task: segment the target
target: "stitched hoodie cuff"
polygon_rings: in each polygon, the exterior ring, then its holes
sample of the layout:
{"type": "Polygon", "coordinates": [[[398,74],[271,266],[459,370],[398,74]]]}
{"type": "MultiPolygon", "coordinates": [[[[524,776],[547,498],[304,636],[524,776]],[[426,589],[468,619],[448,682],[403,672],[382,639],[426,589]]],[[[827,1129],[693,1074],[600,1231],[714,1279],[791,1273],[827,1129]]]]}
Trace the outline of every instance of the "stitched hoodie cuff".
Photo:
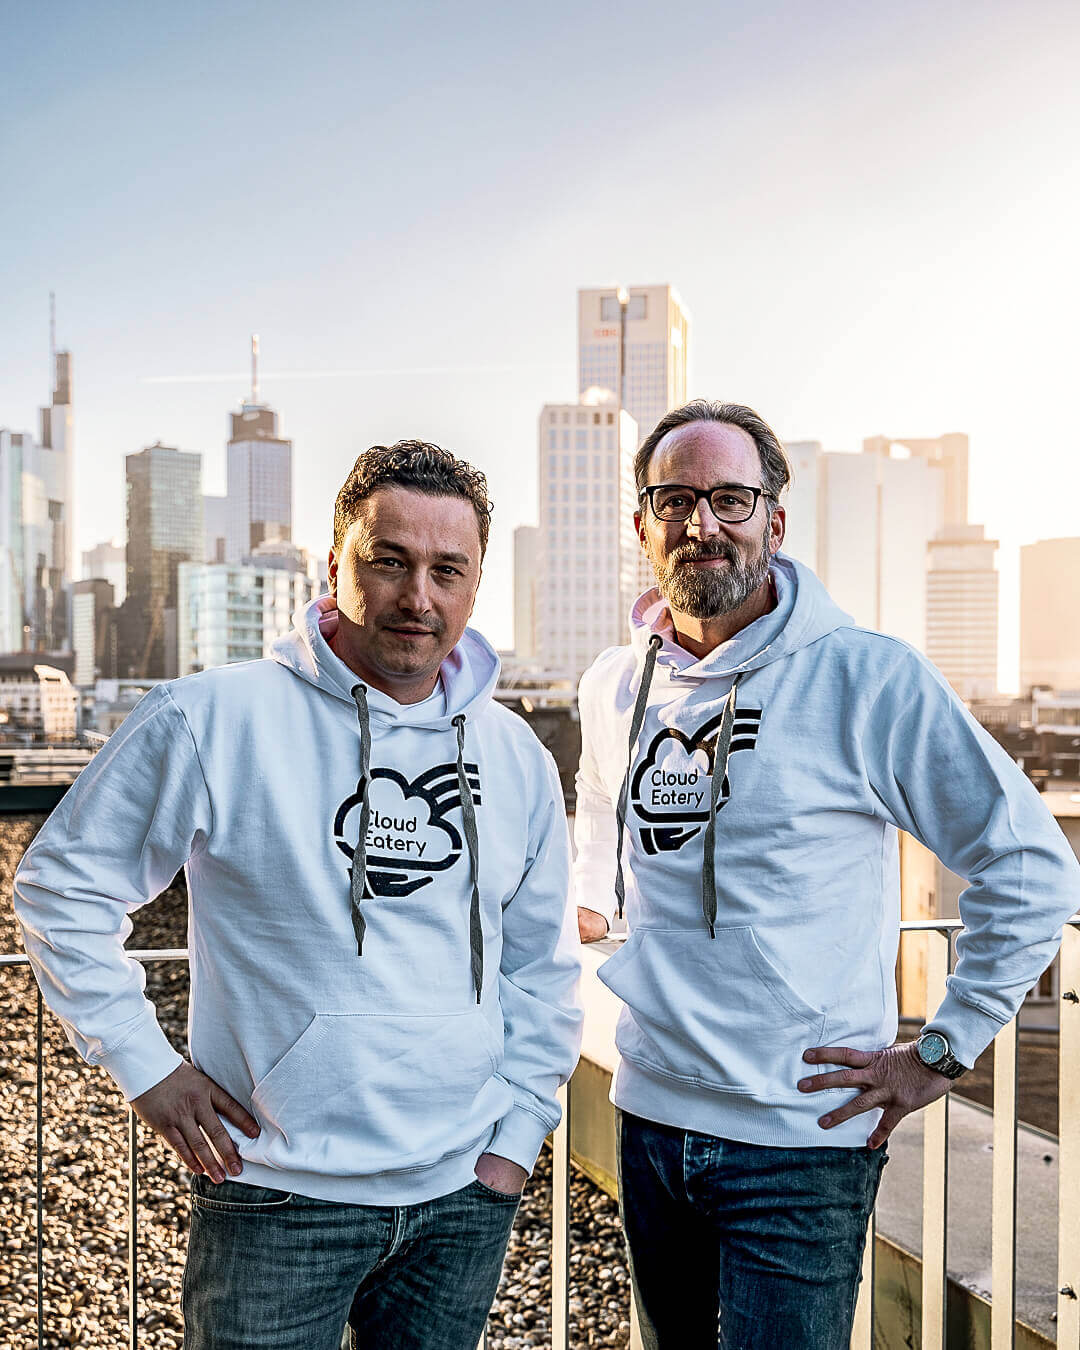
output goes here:
{"type": "Polygon", "coordinates": [[[973,1067],[976,1059],[989,1045],[1004,1024],[997,1018],[972,1006],[958,998],[953,991],[949,990],[934,1016],[925,1023],[927,1029],[941,1032],[948,1039],[952,1055],[969,1069],[973,1067]]]}
{"type": "Polygon", "coordinates": [[[514,1108],[497,1124],[493,1139],[485,1151],[508,1159],[524,1168],[531,1175],[541,1147],[549,1131],[544,1121],[530,1111],[520,1108],[514,1108]]]}
{"type": "Polygon", "coordinates": [[[126,1100],[131,1101],[161,1081],[185,1061],[170,1044],[155,1017],[151,1016],[140,1022],[137,1028],[112,1051],[97,1058],[95,1062],[105,1069],[119,1086],[126,1100]]]}

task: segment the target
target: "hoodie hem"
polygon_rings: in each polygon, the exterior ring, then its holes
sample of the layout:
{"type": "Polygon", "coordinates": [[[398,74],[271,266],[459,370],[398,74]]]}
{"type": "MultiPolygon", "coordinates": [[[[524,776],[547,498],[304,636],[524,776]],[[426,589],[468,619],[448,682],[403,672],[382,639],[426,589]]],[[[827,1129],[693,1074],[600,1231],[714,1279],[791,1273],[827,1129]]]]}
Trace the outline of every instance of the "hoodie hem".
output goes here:
{"type": "Polygon", "coordinates": [[[463,1188],[475,1179],[475,1163],[485,1148],[483,1137],[473,1147],[429,1167],[367,1176],[334,1176],[322,1173],[276,1168],[242,1159],[243,1167],[237,1180],[246,1184],[298,1194],[308,1198],[336,1203],[390,1207],[421,1203],[439,1198],[463,1188]]]}
{"type": "Polygon", "coordinates": [[[793,1148],[835,1147],[844,1148],[863,1148],[882,1114],[877,1110],[864,1113],[827,1130],[818,1125],[816,1120],[841,1098],[847,1100],[852,1089],[838,1089],[766,1101],[740,1094],[704,1090],[649,1071],[621,1058],[612,1085],[611,1100],[620,1110],[651,1121],[696,1133],[753,1145],[793,1148]]]}

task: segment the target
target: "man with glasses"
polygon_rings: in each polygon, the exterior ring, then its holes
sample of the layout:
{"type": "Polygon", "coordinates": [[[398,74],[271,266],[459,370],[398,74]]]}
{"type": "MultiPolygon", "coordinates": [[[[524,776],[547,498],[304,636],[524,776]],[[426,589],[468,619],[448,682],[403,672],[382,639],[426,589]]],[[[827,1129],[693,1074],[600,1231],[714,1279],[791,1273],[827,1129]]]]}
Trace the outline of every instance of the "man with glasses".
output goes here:
{"type": "Polygon", "coordinates": [[[836,607],[811,571],[782,554],[788,464],[780,442],[764,420],[742,405],[695,401],[666,415],[636,453],[637,533],[658,580],[631,611],[631,645],[604,652],[580,682],[582,756],[578,782],[575,885],[582,939],[596,940],[625,908],[630,937],[600,969],[600,977],[622,1000],[614,1097],[618,1110],[621,1205],[644,1341],[653,1350],[842,1350],[849,1342],[865,1237],[890,1133],[904,1116],[941,1096],[1010,1019],[1057,949],[1062,923],[1079,907],[1080,870],[1061,832],[1022,773],[965,710],[940,674],[916,651],[896,639],[860,628],[836,607]],[[894,973],[900,912],[897,829],[913,834],[970,883],[959,900],[964,927],[946,997],[915,1042],[898,1046],[894,973]]]}

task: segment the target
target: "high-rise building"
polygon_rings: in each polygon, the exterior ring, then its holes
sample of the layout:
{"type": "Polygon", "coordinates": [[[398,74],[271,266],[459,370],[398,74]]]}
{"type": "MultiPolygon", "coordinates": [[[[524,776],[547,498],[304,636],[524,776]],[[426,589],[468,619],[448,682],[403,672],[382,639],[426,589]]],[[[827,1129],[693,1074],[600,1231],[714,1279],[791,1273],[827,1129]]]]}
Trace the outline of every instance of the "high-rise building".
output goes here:
{"type": "Polygon", "coordinates": [[[112,584],[115,605],[122,605],[126,595],[126,548],[119,540],[113,539],[98,544],[82,553],[82,580],[103,579],[112,584]]]}
{"type": "Polygon", "coordinates": [[[538,654],[537,633],[537,594],[539,585],[540,531],[538,526],[522,525],[515,529],[513,538],[514,554],[514,652],[517,663],[529,663],[534,662],[538,654]]]}
{"type": "Polygon", "coordinates": [[[940,467],[920,458],[887,458],[876,453],[851,454],[830,452],[821,456],[817,573],[838,605],[863,625],[898,637],[925,651],[928,547],[943,525],[943,487],[940,467]]]}
{"type": "Polygon", "coordinates": [[[278,415],[265,405],[252,401],[243,404],[240,412],[231,414],[231,434],[227,448],[227,506],[226,561],[238,562],[265,540],[292,538],[292,441],[278,436],[278,415]]]}
{"type": "Polygon", "coordinates": [[[633,497],[632,462],[637,443],[637,423],[609,397],[598,394],[579,404],[545,405],[539,419],[540,546],[536,602],[538,661],[546,670],[576,679],[602,649],[627,640],[623,531],[627,499],[633,497]]]}
{"type": "Polygon", "coordinates": [[[997,662],[999,579],[995,564],[997,541],[986,539],[983,525],[947,525],[929,544],[925,654],[942,672],[962,699],[992,698],[997,692],[997,662]]]}
{"type": "Polygon", "coordinates": [[[182,563],[178,569],[178,673],[182,675],[235,662],[266,658],[275,639],[290,630],[294,612],[315,597],[318,582],[305,570],[292,570],[282,566],[182,563]]]}
{"type": "Polygon", "coordinates": [[[115,635],[115,624],[110,624],[109,620],[115,604],[115,593],[111,581],[98,577],[74,582],[72,589],[72,633],[75,662],[72,682],[78,687],[92,686],[99,674],[110,673],[115,660],[110,661],[105,649],[115,635]]]}
{"type": "Polygon", "coordinates": [[[126,457],[127,495],[127,597],[125,605],[125,672],[137,677],[172,678],[177,674],[176,628],[177,572],[180,563],[202,559],[204,549],[200,455],[157,444],[126,457]]]}
{"type": "Polygon", "coordinates": [[[864,439],[863,452],[888,458],[894,456],[898,447],[903,453],[937,466],[941,469],[943,490],[942,509],[943,522],[949,524],[966,524],[968,517],[968,475],[969,437],[962,433],[948,433],[938,438],[893,438],[881,436],[864,439]]]}
{"type": "Polygon", "coordinates": [[[205,541],[203,559],[207,563],[218,563],[226,561],[228,530],[229,502],[226,496],[204,494],[203,501],[204,536],[205,541]]]}
{"type": "Polygon", "coordinates": [[[1035,686],[1045,686],[1060,692],[1080,692],[1080,573],[1080,538],[1054,538],[1020,547],[1020,689],[1025,692],[1035,686]]]}
{"type": "Polygon", "coordinates": [[[618,288],[581,289],[578,293],[578,341],[579,395],[595,387],[613,392],[637,424],[640,439],[649,434],[664,413],[686,401],[690,316],[674,288],[667,284],[629,287],[621,302],[618,288]],[[620,390],[620,350],[623,379],[620,390]]]}
{"type": "Polygon", "coordinates": [[[69,603],[72,574],[72,476],[74,447],[71,355],[67,352],[56,352],[54,359],[55,382],[50,405],[40,410],[40,432],[37,440],[29,433],[0,430],[0,642],[5,650],[70,651],[69,603]]]}

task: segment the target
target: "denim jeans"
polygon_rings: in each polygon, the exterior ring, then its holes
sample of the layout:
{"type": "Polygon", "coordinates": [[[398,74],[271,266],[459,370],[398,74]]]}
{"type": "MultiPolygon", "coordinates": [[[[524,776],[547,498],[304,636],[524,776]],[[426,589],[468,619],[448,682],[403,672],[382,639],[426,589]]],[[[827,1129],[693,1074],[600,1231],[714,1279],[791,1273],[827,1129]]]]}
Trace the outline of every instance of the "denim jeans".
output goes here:
{"type": "Polygon", "coordinates": [[[496,1289],[519,1198],[496,1191],[476,1180],[458,1191],[427,1202],[400,1207],[365,1206],[328,1202],[226,1180],[216,1185],[202,1176],[194,1176],[188,1256],[183,1280],[184,1350],[339,1350],[347,1321],[357,1350],[476,1350],[496,1289]]]}
{"type": "Polygon", "coordinates": [[[618,1112],[618,1142],[620,1203],[644,1350],[848,1350],[868,1220],[874,1204],[885,1157],[884,1150],[827,1147],[787,1148],[757,1146],[685,1131],[618,1112]]]}

